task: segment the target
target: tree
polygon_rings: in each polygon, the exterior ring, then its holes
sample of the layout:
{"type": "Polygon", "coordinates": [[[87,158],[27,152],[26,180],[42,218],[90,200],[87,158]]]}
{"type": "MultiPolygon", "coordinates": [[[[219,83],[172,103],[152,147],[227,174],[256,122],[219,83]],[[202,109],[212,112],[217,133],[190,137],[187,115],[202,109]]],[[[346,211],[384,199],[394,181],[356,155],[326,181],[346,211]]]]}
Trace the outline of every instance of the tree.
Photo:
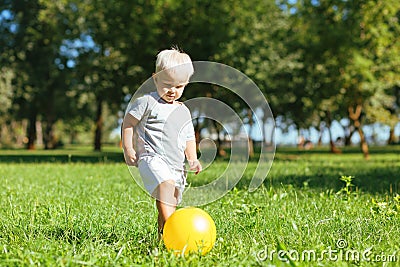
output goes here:
{"type": "MultiPolygon", "coordinates": [[[[292,38],[287,38],[290,27],[286,16],[273,1],[255,1],[238,3],[236,0],[229,3],[229,18],[228,37],[226,42],[222,43],[222,49],[216,58],[229,65],[238,69],[251,78],[265,96],[269,103],[275,116],[287,114],[287,110],[284,103],[292,102],[291,92],[290,89],[296,87],[298,83],[292,78],[296,76],[296,72],[302,67],[298,51],[290,51],[288,48],[292,38]]],[[[246,112],[239,112],[250,128],[255,124],[253,111],[244,103],[239,103],[238,109],[246,112]]],[[[262,128],[269,118],[267,107],[260,98],[260,107],[262,107],[264,115],[259,123],[263,124],[262,128]]],[[[249,137],[249,145],[251,149],[253,141],[251,135],[249,137]]],[[[267,140],[265,130],[263,140],[267,140]]],[[[252,148],[249,155],[253,154],[252,148]]]]}
{"type": "MultiPolygon", "coordinates": [[[[315,111],[304,112],[309,114],[306,118],[313,118],[312,113],[326,118],[328,126],[333,119],[340,119],[347,115],[351,120],[354,127],[358,132],[361,138],[361,147],[365,157],[368,158],[368,148],[362,128],[362,120],[365,108],[374,99],[386,99],[386,88],[393,86],[393,81],[398,80],[398,46],[395,40],[398,35],[398,17],[399,4],[394,1],[383,2],[377,1],[299,1],[293,4],[286,3],[286,9],[292,11],[294,20],[298,26],[294,28],[298,33],[298,47],[303,53],[304,72],[302,76],[307,78],[303,81],[305,91],[298,94],[302,97],[303,103],[309,103],[315,107],[315,111]]],[[[302,108],[297,108],[295,114],[301,114],[302,108]]],[[[303,113],[306,109],[308,105],[303,105],[303,113]]],[[[333,150],[333,140],[331,140],[331,150],[333,150]]]]}
{"type": "Polygon", "coordinates": [[[83,22],[78,29],[81,36],[89,36],[94,46],[90,49],[83,47],[78,51],[78,56],[74,58],[75,65],[74,70],[78,79],[85,89],[84,91],[75,91],[79,94],[89,95],[94,100],[92,104],[94,111],[95,132],[93,144],[96,151],[101,149],[103,125],[103,108],[105,104],[116,114],[125,95],[134,92],[145,79],[152,73],[150,68],[154,63],[153,59],[156,53],[157,35],[158,28],[153,25],[158,21],[159,14],[154,10],[158,4],[150,1],[140,3],[132,1],[100,1],[88,0],[76,4],[78,19],[83,22]]]}
{"type": "Polygon", "coordinates": [[[67,27],[65,14],[68,14],[68,3],[59,1],[55,2],[46,0],[32,1],[27,1],[18,0],[9,2],[7,9],[13,19],[14,30],[9,33],[9,38],[7,50],[13,62],[13,70],[18,73],[14,96],[15,112],[20,118],[28,118],[29,122],[27,133],[28,139],[28,148],[33,150],[36,136],[36,122],[40,117],[44,119],[46,127],[44,136],[45,140],[45,148],[55,148],[56,142],[53,133],[53,126],[57,118],[57,114],[62,107],[58,102],[62,98],[65,87],[63,82],[66,78],[59,64],[55,63],[61,58],[59,51],[67,27]]]}
{"type": "Polygon", "coordinates": [[[345,102],[347,105],[350,117],[360,136],[361,142],[361,147],[365,158],[369,157],[368,146],[361,125],[361,121],[362,117],[371,105],[377,105],[384,108],[387,97],[387,90],[392,88],[397,84],[400,77],[399,66],[399,57],[400,45],[397,41],[400,31],[400,26],[398,22],[400,6],[399,1],[356,1],[348,3],[349,17],[352,17],[348,21],[349,44],[347,46],[347,54],[349,59],[342,69],[342,73],[345,102]]]}

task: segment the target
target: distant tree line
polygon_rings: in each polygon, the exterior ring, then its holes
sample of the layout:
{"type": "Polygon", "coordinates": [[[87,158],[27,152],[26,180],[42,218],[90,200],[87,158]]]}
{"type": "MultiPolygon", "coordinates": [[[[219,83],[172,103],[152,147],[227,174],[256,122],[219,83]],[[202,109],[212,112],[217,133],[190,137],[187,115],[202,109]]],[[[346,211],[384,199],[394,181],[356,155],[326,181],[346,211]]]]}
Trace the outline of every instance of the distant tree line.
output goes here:
{"type": "MultiPolygon", "coordinates": [[[[275,118],[279,118],[277,128],[295,125],[298,130],[313,127],[321,132],[330,130],[332,122],[347,118],[350,123],[343,125],[346,135],[342,137],[348,142],[354,133],[359,133],[362,152],[368,158],[368,147],[362,125],[379,122],[390,127],[388,143],[395,142],[394,128],[399,122],[400,91],[400,2],[396,0],[338,0],[316,1],[253,0],[249,1],[173,0],[59,0],[2,0],[0,6],[0,138],[3,147],[21,142],[29,149],[34,149],[39,135],[46,149],[56,148],[62,138],[74,143],[81,135],[91,139],[95,150],[100,150],[106,131],[116,127],[129,97],[154,72],[154,63],[156,52],[174,45],[180,47],[196,61],[207,60],[223,63],[238,69],[250,77],[265,94],[275,118]]],[[[186,98],[206,96],[221,100],[234,107],[247,123],[251,123],[252,115],[238,99],[211,85],[204,85],[203,90],[187,91],[186,98]]],[[[221,129],[215,124],[195,125],[198,132],[203,127],[208,127],[219,133],[221,129]]],[[[338,151],[331,137],[331,151],[338,151]]]]}

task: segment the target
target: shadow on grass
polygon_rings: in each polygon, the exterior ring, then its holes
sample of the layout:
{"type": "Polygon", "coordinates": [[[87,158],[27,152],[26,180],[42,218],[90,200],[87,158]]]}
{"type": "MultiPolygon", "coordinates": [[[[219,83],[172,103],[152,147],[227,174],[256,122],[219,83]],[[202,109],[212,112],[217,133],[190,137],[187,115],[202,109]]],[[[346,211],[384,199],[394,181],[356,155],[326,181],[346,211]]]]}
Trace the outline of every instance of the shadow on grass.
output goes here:
{"type": "Polygon", "coordinates": [[[101,245],[114,246],[122,241],[124,243],[130,242],[135,244],[135,249],[140,252],[146,254],[148,253],[148,248],[149,244],[153,244],[151,246],[157,245],[157,236],[156,232],[149,229],[136,229],[128,234],[126,233],[126,229],[100,228],[101,227],[88,230],[86,223],[77,223],[73,226],[69,225],[60,225],[48,228],[37,233],[39,235],[45,235],[47,240],[55,240],[68,243],[68,244],[80,246],[86,246],[87,242],[94,243],[101,245]]]}
{"type": "MultiPolygon", "coordinates": [[[[333,166],[331,167],[325,167],[317,168],[313,171],[306,173],[300,173],[300,168],[298,174],[294,173],[287,173],[275,172],[272,166],[272,170],[264,181],[263,185],[268,188],[284,188],[288,186],[292,186],[298,189],[314,189],[322,191],[331,190],[337,192],[345,186],[344,182],[340,180],[340,176],[353,176],[353,178],[351,190],[371,193],[384,194],[388,193],[392,195],[396,193],[400,194],[400,172],[399,167],[395,168],[374,166],[368,167],[359,166],[359,168],[348,168],[344,166],[338,167],[333,166]]],[[[253,176],[248,176],[246,173],[236,186],[238,189],[247,190],[249,184],[253,176]]]]}
{"type": "Polygon", "coordinates": [[[359,191],[382,194],[383,193],[400,193],[400,185],[399,172],[393,169],[381,168],[375,168],[364,171],[355,171],[348,173],[336,169],[331,172],[335,172],[338,174],[326,174],[322,172],[310,175],[291,175],[267,179],[264,184],[266,185],[279,186],[292,185],[297,188],[313,188],[323,190],[328,190],[332,189],[336,192],[345,186],[345,183],[340,180],[341,175],[353,176],[352,187],[351,191],[359,191]]]}
{"type": "MultiPolygon", "coordinates": [[[[323,191],[328,190],[338,191],[344,187],[345,183],[339,179],[342,176],[353,176],[352,186],[351,190],[373,193],[384,194],[391,194],[400,193],[400,146],[388,146],[384,147],[371,147],[370,151],[371,155],[370,160],[365,160],[360,152],[355,147],[345,150],[342,154],[336,155],[319,150],[309,151],[299,151],[296,149],[279,149],[276,155],[270,171],[264,181],[264,186],[276,188],[280,187],[283,188],[290,185],[296,188],[301,189],[309,188],[323,191]]],[[[247,171],[236,187],[246,190],[254,173],[254,168],[247,171]]]]}

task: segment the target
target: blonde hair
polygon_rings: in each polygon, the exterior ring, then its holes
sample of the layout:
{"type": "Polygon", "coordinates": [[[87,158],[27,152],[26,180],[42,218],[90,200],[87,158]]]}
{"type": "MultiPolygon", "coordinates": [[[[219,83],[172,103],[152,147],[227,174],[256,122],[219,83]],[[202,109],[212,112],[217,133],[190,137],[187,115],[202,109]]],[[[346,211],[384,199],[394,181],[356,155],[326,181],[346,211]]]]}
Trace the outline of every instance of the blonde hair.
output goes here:
{"type": "Polygon", "coordinates": [[[170,69],[170,71],[174,72],[174,67],[180,66],[178,71],[183,71],[187,72],[188,79],[189,77],[193,75],[194,71],[194,70],[191,59],[186,53],[180,51],[178,48],[172,47],[171,49],[167,49],[162,51],[158,53],[156,63],[156,73],[160,71],[166,70],[170,69]]]}

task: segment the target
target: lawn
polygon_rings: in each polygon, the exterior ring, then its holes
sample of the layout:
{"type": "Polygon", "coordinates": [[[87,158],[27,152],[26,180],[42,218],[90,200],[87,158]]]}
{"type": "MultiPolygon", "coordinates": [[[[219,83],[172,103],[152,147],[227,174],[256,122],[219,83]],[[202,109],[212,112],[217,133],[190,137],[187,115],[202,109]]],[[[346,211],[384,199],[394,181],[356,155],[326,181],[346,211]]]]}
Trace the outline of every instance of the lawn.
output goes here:
{"type": "MultiPolygon", "coordinates": [[[[201,207],[211,215],[217,227],[217,240],[213,249],[205,256],[195,254],[184,257],[177,256],[167,251],[157,239],[156,226],[157,213],[154,203],[134,181],[124,163],[119,149],[108,148],[103,152],[92,152],[88,149],[75,149],[29,152],[17,150],[0,151],[0,266],[152,266],[353,266],[399,266],[400,260],[400,201],[400,150],[398,146],[371,148],[371,159],[366,162],[356,148],[347,149],[340,155],[328,154],[325,150],[301,151],[285,148],[278,149],[270,173],[262,186],[254,192],[248,192],[247,187],[258,162],[250,161],[243,177],[236,186],[223,197],[211,203],[201,207]]],[[[198,176],[189,176],[188,180],[194,186],[203,184],[227,166],[227,161],[218,160],[198,176]]]]}

